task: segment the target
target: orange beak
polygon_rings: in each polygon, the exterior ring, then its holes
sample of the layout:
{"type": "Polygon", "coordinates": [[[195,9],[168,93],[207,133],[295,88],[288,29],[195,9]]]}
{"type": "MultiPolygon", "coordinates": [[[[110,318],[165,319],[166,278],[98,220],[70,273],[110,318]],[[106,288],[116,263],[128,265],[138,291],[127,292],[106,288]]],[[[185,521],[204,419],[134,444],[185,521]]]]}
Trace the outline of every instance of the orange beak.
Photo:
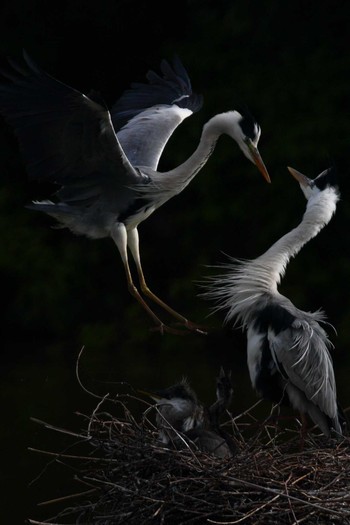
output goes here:
{"type": "Polygon", "coordinates": [[[310,179],[306,176],[300,172],[291,167],[287,167],[287,168],[293,177],[303,186],[309,186],[310,184],[310,179]]]}
{"type": "Polygon", "coordinates": [[[252,158],[253,161],[268,183],[271,183],[271,180],[269,174],[260,154],[257,148],[254,144],[250,143],[248,145],[252,158]]]}

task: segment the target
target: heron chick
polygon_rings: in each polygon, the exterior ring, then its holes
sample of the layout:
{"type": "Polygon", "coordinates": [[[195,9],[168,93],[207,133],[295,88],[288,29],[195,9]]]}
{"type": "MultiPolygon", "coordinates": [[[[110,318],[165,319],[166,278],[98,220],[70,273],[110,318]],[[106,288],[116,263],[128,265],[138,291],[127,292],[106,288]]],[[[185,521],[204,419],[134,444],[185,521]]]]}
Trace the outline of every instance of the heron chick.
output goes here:
{"type": "Polygon", "coordinates": [[[190,385],[186,377],[179,382],[169,387],[152,392],[144,391],[140,391],[150,397],[156,402],[157,406],[156,424],[159,431],[159,440],[165,444],[170,444],[178,440],[178,433],[184,433],[191,429],[204,427],[206,417],[205,408],[199,401],[195,392],[190,385]]]}
{"type": "Polygon", "coordinates": [[[232,111],[219,114],[210,119],[204,126],[198,147],[184,163],[166,173],[157,171],[160,157],[170,137],[181,122],[202,107],[202,97],[193,92],[188,74],[179,59],[175,58],[172,65],[163,59],[160,66],[161,76],[150,70],[147,74],[148,83],[133,83],[110,109],[94,94],[86,95],[57,80],[42,70],[25,52],[23,63],[10,62],[10,70],[2,73],[5,78],[0,85],[0,113],[14,129],[30,177],[59,185],[54,200],[35,202],[28,207],[46,213],[56,219],[61,227],[68,227],[73,233],[94,239],[110,237],[115,243],[122,259],[129,291],[151,317],[160,332],[184,333],[165,324],[147,303],[145,297],[157,304],[187,329],[201,332],[201,328],[173,309],[151,291],[146,283],[140,259],[138,225],[166,202],[184,189],[207,162],[220,135],[227,134],[234,140],[247,158],[255,164],[267,181],[271,181],[257,147],[261,131],[259,126],[251,116],[232,111]],[[134,260],[139,280],[140,292],[134,283],[128,260],[129,250],[134,260]]]}
{"type": "Polygon", "coordinates": [[[286,297],[279,293],[277,287],[290,259],[296,255],[306,243],[314,237],[328,224],[336,210],[339,194],[334,167],[326,170],[312,180],[292,168],[287,168],[298,182],[307,200],[306,210],[299,225],[281,238],[257,259],[244,261],[233,259],[225,266],[226,273],[209,279],[211,281],[203,295],[216,303],[216,310],[223,309],[227,311],[226,322],[233,322],[241,326],[247,333],[247,362],[252,386],[260,396],[279,404],[286,403],[303,414],[307,413],[325,436],[342,435],[342,414],[337,402],[336,383],[330,351],[332,345],[324,328],[325,318],[324,313],[320,311],[312,313],[300,310],[286,297]]]}
{"type": "Polygon", "coordinates": [[[181,448],[192,443],[200,450],[210,453],[218,457],[231,457],[235,451],[235,447],[232,438],[221,429],[219,421],[220,417],[232,401],[232,390],[231,374],[226,374],[222,368],[217,379],[216,401],[208,408],[199,401],[195,392],[191,387],[187,379],[183,378],[180,382],[157,392],[142,392],[151,397],[156,403],[157,408],[156,423],[159,433],[159,440],[165,445],[181,448]]]}

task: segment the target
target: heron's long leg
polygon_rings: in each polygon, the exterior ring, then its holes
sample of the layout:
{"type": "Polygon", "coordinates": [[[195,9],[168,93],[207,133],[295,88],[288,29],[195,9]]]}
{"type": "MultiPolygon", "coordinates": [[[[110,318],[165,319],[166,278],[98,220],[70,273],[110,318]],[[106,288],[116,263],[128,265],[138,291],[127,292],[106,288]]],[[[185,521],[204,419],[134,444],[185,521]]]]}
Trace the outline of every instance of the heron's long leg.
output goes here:
{"type": "Polygon", "coordinates": [[[138,273],[141,291],[148,297],[164,309],[171,315],[177,319],[189,329],[205,334],[201,327],[190,321],[182,315],[174,310],[150,290],[145,280],[144,274],[142,268],[139,249],[139,240],[138,231],[136,227],[128,232],[127,244],[133,257],[138,273]]]}
{"type": "Polygon", "coordinates": [[[301,412],[300,413],[301,422],[300,437],[300,450],[303,450],[307,433],[308,423],[307,417],[305,413],[301,412]]]}
{"type": "Polygon", "coordinates": [[[125,271],[129,293],[130,292],[136,299],[151,317],[158,326],[160,332],[162,333],[165,331],[172,333],[178,334],[182,334],[183,332],[169,327],[164,324],[157,316],[147,304],[142,297],[133,282],[128,260],[127,249],[127,232],[125,227],[123,223],[118,223],[115,227],[112,232],[112,237],[117,246],[121,256],[125,271]]]}

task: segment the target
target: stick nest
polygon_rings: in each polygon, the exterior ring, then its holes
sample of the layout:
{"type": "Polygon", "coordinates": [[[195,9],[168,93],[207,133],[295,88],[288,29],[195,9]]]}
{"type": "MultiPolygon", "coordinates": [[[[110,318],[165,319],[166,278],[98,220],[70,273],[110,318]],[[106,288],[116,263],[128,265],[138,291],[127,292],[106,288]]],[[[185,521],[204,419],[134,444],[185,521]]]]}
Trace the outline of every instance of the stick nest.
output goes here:
{"type": "Polygon", "coordinates": [[[254,414],[259,403],[235,417],[228,413],[223,428],[232,435],[238,450],[231,459],[221,459],[198,450],[191,444],[180,450],[166,447],[159,443],[157,430],[153,424],[156,408],[131,394],[121,394],[115,398],[100,398],[91,416],[83,416],[84,430],[77,433],[37,421],[46,427],[70,436],[74,443],[63,452],[36,451],[65,466],[70,477],[80,484],[78,491],[65,497],[40,504],[56,503],[63,510],[43,522],[28,520],[32,524],[84,524],[107,525],[128,524],[132,525],[231,524],[287,525],[294,524],[350,524],[350,469],[349,438],[328,441],[309,432],[301,446],[300,431],[267,422],[261,423],[254,414]],[[138,417],[133,415],[129,404],[138,405],[138,417]]]}

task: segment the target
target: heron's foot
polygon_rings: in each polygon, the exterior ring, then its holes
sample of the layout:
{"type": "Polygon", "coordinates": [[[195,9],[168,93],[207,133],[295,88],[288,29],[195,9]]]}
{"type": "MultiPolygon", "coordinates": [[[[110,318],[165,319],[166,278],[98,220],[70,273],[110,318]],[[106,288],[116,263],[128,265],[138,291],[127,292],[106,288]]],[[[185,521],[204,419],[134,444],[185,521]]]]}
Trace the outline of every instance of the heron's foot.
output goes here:
{"type": "MultiPolygon", "coordinates": [[[[206,327],[194,323],[172,308],[157,296],[150,290],[146,284],[144,279],[140,281],[141,289],[142,293],[157,304],[166,311],[174,318],[177,320],[177,324],[186,327],[187,330],[192,331],[198,333],[202,335],[207,335],[208,332],[206,327]]],[[[164,327],[164,331],[173,331],[173,328],[168,329],[161,323],[164,327]]],[[[162,331],[162,329],[159,330],[162,331]]]]}
{"type": "Polygon", "coordinates": [[[159,331],[162,335],[165,333],[170,333],[176,335],[187,335],[192,332],[197,333],[201,335],[207,335],[206,327],[201,326],[189,321],[185,318],[183,318],[183,321],[179,321],[175,324],[178,326],[182,326],[187,329],[181,329],[170,326],[164,323],[158,319],[156,321],[157,325],[149,330],[153,331],[159,331]]]}
{"type": "Polygon", "coordinates": [[[201,325],[198,324],[188,320],[184,317],[182,322],[182,320],[177,322],[176,324],[179,325],[183,326],[188,329],[187,330],[195,332],[201,335],[208,335],[208,327],[201,325]]]}

